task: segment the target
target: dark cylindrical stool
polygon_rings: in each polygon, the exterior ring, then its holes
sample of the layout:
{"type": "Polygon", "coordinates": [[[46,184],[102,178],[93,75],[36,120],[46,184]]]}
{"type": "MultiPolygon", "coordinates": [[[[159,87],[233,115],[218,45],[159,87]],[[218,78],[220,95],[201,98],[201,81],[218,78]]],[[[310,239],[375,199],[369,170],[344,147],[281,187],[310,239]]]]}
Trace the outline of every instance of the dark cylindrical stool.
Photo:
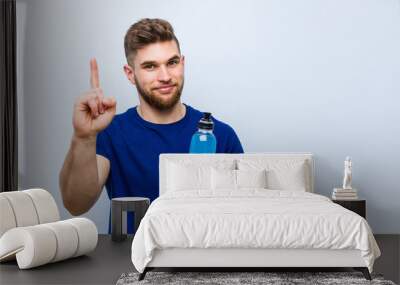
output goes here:
{"type": "Polygon", "coordinates": [[[150,204],[150,199],[142,197],[121,197],[119,198],[113,198],[111,202],[112,211],[111,215],[112,223],[111,231],[112,233],[112,241],[122,241],[126,239],[126,233],[123,233],[123,222],[127,223],[123,219],[123,211],[130,211],[134,212],[135,220],[135,233],[141,220],[144,216],[150,204]]]}

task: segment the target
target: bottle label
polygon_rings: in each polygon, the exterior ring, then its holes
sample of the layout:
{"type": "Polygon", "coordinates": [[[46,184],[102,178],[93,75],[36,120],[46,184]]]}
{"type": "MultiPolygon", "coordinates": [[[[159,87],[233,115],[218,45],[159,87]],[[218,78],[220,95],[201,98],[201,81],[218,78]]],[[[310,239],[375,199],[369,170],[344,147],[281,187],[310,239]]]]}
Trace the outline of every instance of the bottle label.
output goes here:
{"type": "Polygon", "coordinates": [[[207,135],[200,135],[199,138],[200,141],[207,141],[207,135]]]}

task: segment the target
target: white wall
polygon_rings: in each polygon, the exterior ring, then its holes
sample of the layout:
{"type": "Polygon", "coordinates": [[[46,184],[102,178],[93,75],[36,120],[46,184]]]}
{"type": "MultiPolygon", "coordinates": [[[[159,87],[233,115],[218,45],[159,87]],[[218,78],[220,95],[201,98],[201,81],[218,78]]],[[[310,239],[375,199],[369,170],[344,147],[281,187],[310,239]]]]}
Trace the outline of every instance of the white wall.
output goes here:
{"type": "MultiPolygon", "coordinates": [[[[101,84],[106,94],[116,96],[118,104],[117,113],[122,112],[138,103],[136,90],[125,78],[122,68],[124,62],[123,37],[129,26],[139,19],[159,17],[169,20],[174,27],[186,60],[186,75],[183,101],[203,111],[209,111],[235,128],[247,152],[308,151],[315,153],[317,170],[316,177],[316,192],[329,196],[333,187],[341,185],[344,157],[349,154],[354,159],[353,178],[362,198],[366,198],[368,219],[375,233],[400,233],[399,144],[400,98],[400,3],[395,0],[347,0],[325,1],[321,0],[219,1],[175,1],[40,0],[30,1],[17,0],[18,36],[18,62],[20,123],[20,188],[44,187],[53,193],[65,219],[70,216],[62,205],[58,184],[58,174],[69,146],[72,130],[72,108],[75,97],[89,88],[89,59],[94,56],[98,59],[101,84]]],[[[102,233],[107,231],[109,204],[105,191],[96,205],[86,216],[94,220],[102,233]]]]}

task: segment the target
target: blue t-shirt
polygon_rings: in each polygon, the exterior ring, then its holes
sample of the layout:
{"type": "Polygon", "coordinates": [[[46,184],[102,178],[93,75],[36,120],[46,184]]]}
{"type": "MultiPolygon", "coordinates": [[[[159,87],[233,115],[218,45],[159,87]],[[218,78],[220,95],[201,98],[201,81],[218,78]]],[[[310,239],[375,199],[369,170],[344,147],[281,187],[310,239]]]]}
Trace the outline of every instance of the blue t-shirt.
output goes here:
{"type": "MultiPolygon", "coordinates": [[[[188,153],[192,136],[198,129],[197,125],[203,113],[185,104],[186,108],[185,116],[177,122],[166,124],[155,124],[142,119],[137,112],[136,107],[130,108],[124,113],[115,116],[109,126],[97,135],[96,153],[105,157],[110,161],[110,171],[106,183],[106,187],[109,198],[134,196],[139,197],[147,197],[152,201],[159,196],[159,154],[164,153],[188,153]]],[[[234,130],[228,125],[212,117],[214,124],[214,134],[217,140],[217,153],[244,153],[239,139],[234,130]]],[[[128,233],[133,233],[133,215],[128,212],[128,233]]]]}

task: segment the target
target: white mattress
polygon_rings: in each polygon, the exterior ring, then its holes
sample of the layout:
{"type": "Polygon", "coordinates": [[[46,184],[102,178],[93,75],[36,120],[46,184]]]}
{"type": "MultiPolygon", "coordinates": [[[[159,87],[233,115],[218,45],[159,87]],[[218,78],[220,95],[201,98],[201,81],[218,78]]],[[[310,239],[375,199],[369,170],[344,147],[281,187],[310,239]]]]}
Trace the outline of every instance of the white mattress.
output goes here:
{"type": "Polygon", "coordinates": [[[237,191],[228,190],[217,193],[210,193],[198,191],[167,192],[152,203],[141,223],[134,238],[132,245],[132,261],[136,269],[141,273],[153,257],[155,249],[180,248],[221,248],[288,249],[334,249],[359,250],[366,266],[372,271],[374,260],[381,254],[367,222],[360,216],[334,203],[326,197],[312,193],[293,191],[286,191],[259,189],[249,189],[237,191]]]}

